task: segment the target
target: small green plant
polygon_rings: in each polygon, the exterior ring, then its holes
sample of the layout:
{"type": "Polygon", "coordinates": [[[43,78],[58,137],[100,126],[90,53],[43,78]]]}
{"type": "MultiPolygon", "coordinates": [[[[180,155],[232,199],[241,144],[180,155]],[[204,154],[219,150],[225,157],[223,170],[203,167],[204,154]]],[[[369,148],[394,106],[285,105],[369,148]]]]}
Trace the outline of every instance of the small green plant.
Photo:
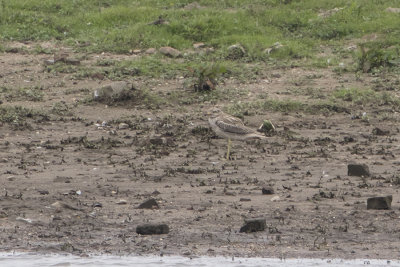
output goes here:
{"type": "Polygon", "coordinates": [[[395,56],[391,53],[375,47],[368,49],[363,45],[359,45],[358,64],[358,70],[360,70],[365,73],[370,72],[375,69],[377,68],[384,67],[388,67],[392,66],[395,59],[395,56]]]}
{"type": "Polygon", "coordinates": [[[196,91],[208,91],[213,90],[215,89],[217,84],[217,80],[219,76],[227,71],[226,67],[223,66],[217,63],[216,64],[206,65],[201,66],[197,69],[195,69],[189,68],[189,70],[192,74],[195,80],[193,86],[196,91]]]}

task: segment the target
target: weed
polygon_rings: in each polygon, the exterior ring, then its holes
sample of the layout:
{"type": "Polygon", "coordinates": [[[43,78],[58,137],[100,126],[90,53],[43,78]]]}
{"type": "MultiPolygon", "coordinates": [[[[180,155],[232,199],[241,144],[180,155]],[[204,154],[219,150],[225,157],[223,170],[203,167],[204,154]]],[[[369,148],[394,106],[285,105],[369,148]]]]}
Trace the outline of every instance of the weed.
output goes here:
{"type": "Polygon", "coordinates": [[[387,105],[397,110],[400,108],[400,99],[387,92],[376,92],[370,89],[347,88],[343,88],[333,92],[333,100],[338,99],[358,105],[365,105],[369,104],[374,105],[387,105]]]}
{"type": "Polygon", "coordinates": [[[398,61],[396,61],[399,57],[399,53],[396,49],[397,55],[390,51],[385,51],[379,48],[375,47],[368,49],[363,45],[359,45],[359,53],[357,54],[358,66],[358,70],[361,70],[363,72],[370,72],[375,69],[393,66],[398,61]]]}
{"type": "Polygon", "coordinates": [[[50,111],[52,115],[53,114],[61,116],[72,116],[73,114],[72,112],[68,106],[64,101],[60,101],[62,102],[58,102],[54,103],[50,111]]]}
{"type": "Polygon", "coordinates": [[[0,121],[4,123],[8,123],[12,125],[14,128],[19,129],[31,128],[31,125],[27,123],[27,119],[33,119],[38,122],[49,119],[48,115],[45,113],[29,109],[19,106],[3,106],[1,107],[0,108],[0,121]]]}
{"type": "Polygon", "coordinates": [[[44,96],[43,89],[42,87],[38,86],[34,86],[32,87],[22,87],[18,89],[15,89],[3,87],[1,88],[1,92],[2,92],[6,93],[5,98],[9,100],[9,101],[16,100],[37,101],[42,101],[44,96]]]}
{"type": "Polygon", "coordinates": [[[189,69],[193,76],[195,80],[194,84],[193,86],[196,91],[205,91],[214,90],[217,84],[217,79],[219,76],[227,71],[226,67],[219,64],[215,64],[199,66],[196,70],[191,68],[189,69]]]}

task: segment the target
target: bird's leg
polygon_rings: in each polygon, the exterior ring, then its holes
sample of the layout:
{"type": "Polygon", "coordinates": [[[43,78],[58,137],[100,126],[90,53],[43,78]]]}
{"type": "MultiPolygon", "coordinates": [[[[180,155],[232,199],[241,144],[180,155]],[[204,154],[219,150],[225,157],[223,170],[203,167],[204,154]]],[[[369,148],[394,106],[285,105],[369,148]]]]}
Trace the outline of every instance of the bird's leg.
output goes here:
{"type": "Polygon", "coordinates": [[[232,139],[228,138],[227,151],[226,159],[229,160],[230,158],[230,154],[231,144],[231,140],[232,139]]]}

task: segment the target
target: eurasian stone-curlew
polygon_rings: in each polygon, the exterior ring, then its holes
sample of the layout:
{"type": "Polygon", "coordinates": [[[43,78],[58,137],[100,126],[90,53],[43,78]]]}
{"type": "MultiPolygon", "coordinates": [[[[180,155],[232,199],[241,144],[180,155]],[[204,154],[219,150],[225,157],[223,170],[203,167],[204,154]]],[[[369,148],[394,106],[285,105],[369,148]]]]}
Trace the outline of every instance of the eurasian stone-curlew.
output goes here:
{"type": "Polygon", "coordinates": [[[218,109],[213,109],[211,113],[212,113],[209,119],[209,123],[211,127],[218,136],[228,139],[227,155],[226,156],[227,160],[229,160],[231,145],[231,139],[238,140],[261,139],[266,139],[266,137],[258,133],[254,130],[245,126],[243,122],[238,118],[229,115],[224,113],[218,109]]]}

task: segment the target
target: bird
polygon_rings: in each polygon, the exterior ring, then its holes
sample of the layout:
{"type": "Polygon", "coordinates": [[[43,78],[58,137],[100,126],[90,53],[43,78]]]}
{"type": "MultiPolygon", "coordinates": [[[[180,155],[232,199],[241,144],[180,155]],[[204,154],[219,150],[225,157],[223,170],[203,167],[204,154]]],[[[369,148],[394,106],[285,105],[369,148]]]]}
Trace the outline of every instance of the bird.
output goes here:
{"type": "Polygon", "coordinates": [[[217,108],[213,108],[208,121],[211,128],[217,135],[228,140],[226,159],[229,160],[231,147],[231,140],[241,140],[262,139],[266,139],[267,137],[261,134],[250,128],[245,126],[242,120],[236,117],[234,117],[223,112],[217,108]]]}

